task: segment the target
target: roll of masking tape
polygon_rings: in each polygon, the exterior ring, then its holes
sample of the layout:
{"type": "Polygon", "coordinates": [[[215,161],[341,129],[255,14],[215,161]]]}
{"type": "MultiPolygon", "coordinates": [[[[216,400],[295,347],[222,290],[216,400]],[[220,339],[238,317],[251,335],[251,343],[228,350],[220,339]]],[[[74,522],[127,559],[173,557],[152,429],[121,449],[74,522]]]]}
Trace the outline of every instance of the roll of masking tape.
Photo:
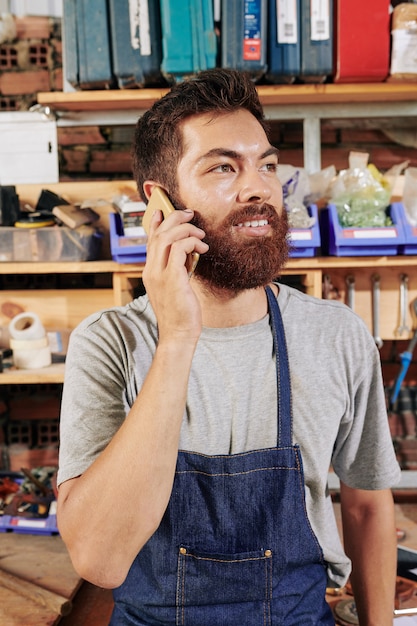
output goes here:
{"type": "Polygon", "coordinates": [[[30,340],[41,339],[47,335],[38,315],[32,312],[23,312],[15,316],[9,323],[9,331],[11,339],[22,340],[30,340]]]}
{"type": "Polygon", "coordinates": [[[19,314],[13,318],[9,324],[10,346],[13,351],[13,361],[15,366],[20,369],[35,369],[45,367],[51,364],[51,352],[47,335],[45,330],[37,314],[31,312],[19,314]]]}

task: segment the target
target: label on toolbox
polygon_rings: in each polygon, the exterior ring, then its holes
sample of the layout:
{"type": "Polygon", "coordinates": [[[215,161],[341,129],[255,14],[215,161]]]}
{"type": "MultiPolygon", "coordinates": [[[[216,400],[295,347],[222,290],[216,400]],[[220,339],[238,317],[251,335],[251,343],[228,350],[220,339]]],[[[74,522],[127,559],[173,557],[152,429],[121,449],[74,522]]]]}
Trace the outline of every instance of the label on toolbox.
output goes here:
{"type": "Polygon", "coordinates": [[[398,238],[398,232],[396,228],[391,228],[377,227],[379,228],[365,229],[367,228],[355,229],[343,229],[343,237],[346,238],[365,239],[372,238],[376,239],[385,238],[398,238]]]}
{"type": "Polygon", "coordinates": [[[329,0],[311,0],[310,8],[311,30],[311,41],[322,41],[330,39],[330,7],[329,0]]]}
{"type": "Polygon", "coordinates": [[[243,60],[248,61],[261,61],[261,0],[246,0],[244,4],[244,30],[243,53],[243,60]]]}
{"type": "Polygon", "coordinates": [[[296,0],[276,0],[277,39],[277,43],[282,44],[297,44],[297,25],[298,21],[296,0]]]}
{"type": "Polygon", "coordinates": [[[140,50],[141,56],[151,56],[152,51],[151,46],[149,11],[148,0],[129,0],[130,35],[131,47],[135,50],[140,50]]]}

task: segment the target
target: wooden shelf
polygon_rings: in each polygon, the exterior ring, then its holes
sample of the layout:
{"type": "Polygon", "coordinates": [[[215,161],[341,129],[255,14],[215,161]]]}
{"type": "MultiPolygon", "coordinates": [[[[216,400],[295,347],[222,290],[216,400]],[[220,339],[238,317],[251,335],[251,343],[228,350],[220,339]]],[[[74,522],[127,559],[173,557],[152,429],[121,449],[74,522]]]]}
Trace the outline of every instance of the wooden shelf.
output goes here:
{"type": "MultiPolygon", "coordinates": [[[[257,87],[266,117],[272,120],[303,120],[303,138],[304,166],[307,172],[313,173],[321,170],[321,119],[339,119],[391,117],[417,117],[417,83],[386,82],[382,83],[277,85],[263,85],[257,87]]],[[[133,90],[99,90],[64,92],[42,92],[37,95],[39,104],[49,107],[56,113],[58,126],[113,125],[135,125],[140,114],[166,93],[169,89],[137,89],[133,90]]]]}
{"type": "Polygon", "coordinates": [[[134,271],[142,268],[144,264],[128,264],[124,265],[110,260],[103,261],[55,262],[0,262],[0,274],[56,274],[79,273],[122,273],[134,271]]]}
{"type": "Polygon", "coordinates": [[[65,365],[62,363],[58,363],[39,369],[18,369],[12,368],[8,369],[4,369],[3,373],[0,373],[0,385],[13,384],[30,384],[63,383],[64,377],[65,365]]]}
{"type": "MultiPolygon", "coordinates": [[[[384,83],[332,84],[274,85],[257,86],[262,105],[279,104],[283,105],[294,104],[325,104],[363,102],[389,102],[410,101],[415,102],[417,98],[417,83],[401,83],[388,82],[384,83]]],[[[134,108],[140,110],[149,108],[155,101],[167,93],[168,88],[156,89],[112,90],[96,90],[65,92],[44,92],[38,93],[38,103],[60,111],[108,111],[130,109],[134,108]]]]}

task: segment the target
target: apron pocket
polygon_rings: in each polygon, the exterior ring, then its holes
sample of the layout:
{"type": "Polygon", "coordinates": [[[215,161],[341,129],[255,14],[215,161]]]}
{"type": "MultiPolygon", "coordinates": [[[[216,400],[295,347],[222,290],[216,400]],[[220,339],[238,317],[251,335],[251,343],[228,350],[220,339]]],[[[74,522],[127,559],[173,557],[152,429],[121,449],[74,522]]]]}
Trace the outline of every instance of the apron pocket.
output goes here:
{"type": "Polygon", "coordinates": [[[250,552],[234,554],[215,554],[203,553],[181,545],[178,555],[177,588],[176,596],[177,612],[177,624],[194,623],[184,619],[189,616],[188,608],[195,607],[199,612],[206,607],[209,615],[211,608],[217,605],[219,610],[227,612],[227,605],[233,606],[235,613],[238,603],[242,604],[242,610],[246,612],[253,609],[259,616],[259,621],[247,622],[254,624],[270,624],[270,603],[272,596],[272,550],[261,550],[250,552]],[[252,609],[248,608],[252,603],[252,609]]]}

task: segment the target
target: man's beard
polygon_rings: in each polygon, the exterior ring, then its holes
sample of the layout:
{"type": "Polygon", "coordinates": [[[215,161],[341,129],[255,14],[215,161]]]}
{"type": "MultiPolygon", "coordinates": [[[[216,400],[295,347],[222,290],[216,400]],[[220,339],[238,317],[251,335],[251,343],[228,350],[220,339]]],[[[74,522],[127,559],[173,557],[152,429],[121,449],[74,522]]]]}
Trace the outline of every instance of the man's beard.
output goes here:
{"type": "MultiPolygon", "coordinates": [[[[278,215],[273,206],[268,204],[260,205],[251,205],[235,211],[227,216],[220,224],[215,227],[196,210],[192,222],[207,233],[203,240],[209,245],[209,250],[201,256],[194,273],[205,285],[209,289],[217,292],[221,290],[234,293],[267,285],[278,277],[289,256],[288,227],[288,220],[286,210],[282,209],[282,214],[278,215]],[[272,232],[267,236],[242,237],[237,231],[237,225],[255,218],[260,219],[267,219],[272,232]]],[[[177,202],[175,202],[176,208],[187,208],[177,202]]]]}

